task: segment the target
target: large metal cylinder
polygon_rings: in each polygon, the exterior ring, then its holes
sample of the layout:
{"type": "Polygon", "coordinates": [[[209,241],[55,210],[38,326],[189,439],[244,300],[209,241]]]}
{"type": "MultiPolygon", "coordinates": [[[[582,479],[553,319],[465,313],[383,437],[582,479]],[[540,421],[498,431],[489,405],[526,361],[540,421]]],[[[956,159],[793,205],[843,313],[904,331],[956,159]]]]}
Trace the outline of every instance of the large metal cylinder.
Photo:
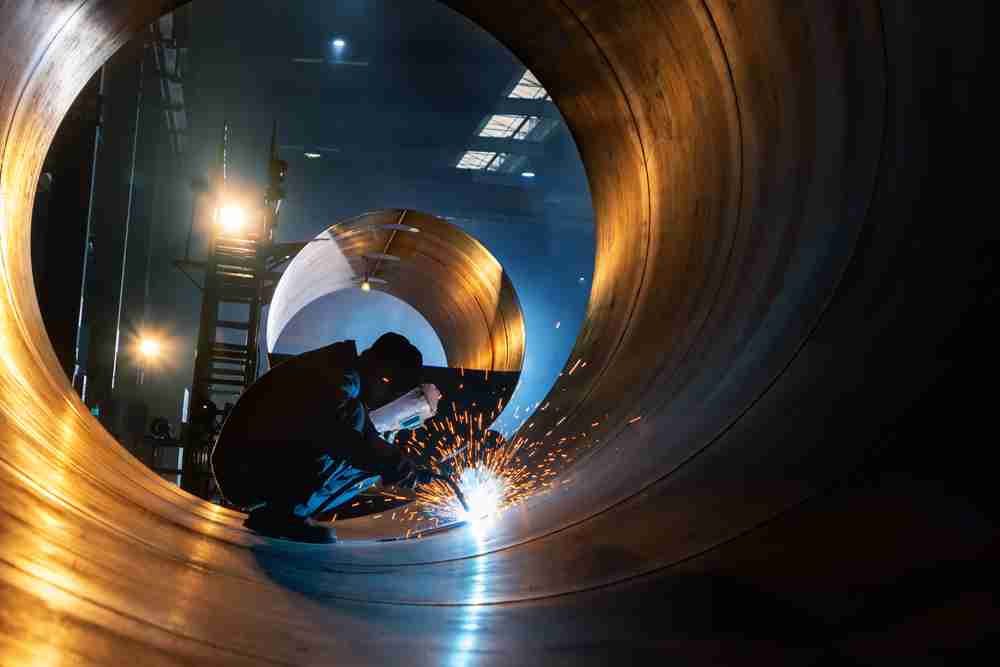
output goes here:
{"type": "MultiPolygon", "coordinates": [[[[364,541],[369,519],[343,523],[336,548],[263,541],[241,528],[241,515],[198,500],[161,481],[121,449],[74,396],[46,339],[32,287],[29,240],[31,202],[46,148],[77,91],[117,48],[176,1],[14,1],[0,5],[0,587],[3,664],[478,664],[594,664],[656,656],[732,663],[746,657],[804,664],[859,607],[853,591],[938,561],[970,559],[990,536],[944,493],[916,526],[892,499],[926,497],[914,480],[883,494],[837,484],[916,407],[943,371],[928,372],[913,355],[946,335],[909,302],[895,300],[885,276],[914,280],[922,269],[902,255],[926,176],[908,142],[921,142],[922,89],[938,81],[934,69],[913,67],[928,20],[910,14],[910,3],[763,1],[450,0],[449,4],[498,37],[540,77],[565,117],[586,166],[596,215],[597,253],[588,316],[570,359],[576,370],[561,377],[533,428],[576,439],[562,485],[514,510],[487,536],[463,530],[390,544],[364,541]]],[[[911,636],[886,604],[878,612],[894,649],[911,636]]],[[[863,659],[879,652],[861,640],[838,645],[841,655],[863,659]]]]}
{"type": "Polygon", "coordinates": [[[341,289],[359,286],[364,278],[371,278],[370,287],[395,296],[416,309],[424,317],[441,340],[449,367],[519,373],[523,366],[525,346],[524,317],[517,295],[504,269],[488,249],[464,231],[432,215],[412,210],[387,209],[364,214],[335,224],[303,248],[287,267],[278,283],[267,317],[268,346],[273,346],[294,315],[315,300],[341,289]]]}

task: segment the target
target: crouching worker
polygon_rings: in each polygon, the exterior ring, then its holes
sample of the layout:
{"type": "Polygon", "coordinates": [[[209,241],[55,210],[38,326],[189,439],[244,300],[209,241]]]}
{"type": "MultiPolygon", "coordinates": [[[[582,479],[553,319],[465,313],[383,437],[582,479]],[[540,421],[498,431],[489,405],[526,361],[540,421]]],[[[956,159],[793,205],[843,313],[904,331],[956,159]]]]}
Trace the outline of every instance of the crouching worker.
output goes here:
{"type": "Polygon", "coordinates": [[[332,526],[312,521],[311,517],[340,506],[377,482],[411,487],[429,481],[429,472],[420,468],[394,445],[379,437],[368,412],[395,400],[421,383],[422,353],[400,334],[386,333],[359,356],[354,341],[344,341],[302,354],[274,367],[245,391],[226,420],[212,455],[212,465],[219,487],[231,503],[252,509],[244,525],[260,534],[305,542],[334,543],[335,535],[332,526]]]}

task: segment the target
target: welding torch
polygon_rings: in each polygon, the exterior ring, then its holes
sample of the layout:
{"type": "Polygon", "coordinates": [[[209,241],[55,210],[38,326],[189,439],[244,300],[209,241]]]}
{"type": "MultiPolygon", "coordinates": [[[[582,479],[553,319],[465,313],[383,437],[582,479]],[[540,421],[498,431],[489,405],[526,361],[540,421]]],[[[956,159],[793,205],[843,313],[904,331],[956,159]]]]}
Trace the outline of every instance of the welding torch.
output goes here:
{"type": "Polygon", "coordinates": [[[444,483],[450,487],[456,496],[466,513],[468,513],[470,510],[464,495],[458,483],[449,475],[434,472],[430,472],[431,477],[444,483]]]}
{"type": "Polygon", "coordinates": [[[455,494],[464,511],[468,513],[470,509],[465,497],[459,485],[451,475],[443,472],[436,472],[429,468],[420,466],[417,470],[418,474],[417,479],[422,476],[426,479],[440,481],[447,485],[455,494]]]}

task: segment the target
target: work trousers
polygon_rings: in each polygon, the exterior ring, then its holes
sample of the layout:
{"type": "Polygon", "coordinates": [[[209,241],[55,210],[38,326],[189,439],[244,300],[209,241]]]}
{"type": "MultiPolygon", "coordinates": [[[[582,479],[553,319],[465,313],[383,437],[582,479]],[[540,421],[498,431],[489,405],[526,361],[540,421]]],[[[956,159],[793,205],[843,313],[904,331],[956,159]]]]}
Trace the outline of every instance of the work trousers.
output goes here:
{"type": "Polygon", "coordinates": [[[306,518],[334,509],[348,502],[379,481],[379,476],[352,466],[347,460],[316,452],[314,448],[305,444],[298,446],[288,443],[276,443],[272,446],[263,445],[253,448],[255,455],[246,450],[239,461],[216,461],[217,468],[222,464],[227,474],[223,475],[235,493],[231,497],[238,498],[237,503],[257,508],[262,504],[306,518]]]}

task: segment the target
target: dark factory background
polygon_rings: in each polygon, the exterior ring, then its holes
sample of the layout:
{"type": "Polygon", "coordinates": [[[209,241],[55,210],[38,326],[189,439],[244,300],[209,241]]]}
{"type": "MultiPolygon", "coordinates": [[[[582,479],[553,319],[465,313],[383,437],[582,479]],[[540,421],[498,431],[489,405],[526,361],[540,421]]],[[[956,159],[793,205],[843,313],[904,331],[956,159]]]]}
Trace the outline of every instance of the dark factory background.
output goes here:
{"type": "MultiPolygon", "coordinates": [[[[39,303],[52,343],[69,379],[104,426],[145,463],[153,465],[150,427],[156,417],[167,421],[170,437],[179,437],[186,393],[192,382],[201,297],[199,272],[178,261],[203,259],[214,208],[209,194],[224,125],[229,124],[228,179],[248,202],[264,199],[272,125],[277,124],[277,148],[288,169],[277,240],[306,240],[344,218],[380,208],[410,208],[438,215],[478,238],[500,260],[519,294],[527,328],[527,350],[521,382],[511,405],[532,405],[543,398],[564,365],[586,311],[594,260],[593,214],[586,178],[573,138],[544,90],[501,44],[458,14],[434,2],[251,3],[228,1],[188,5],[164,17],[120,50],[98,73],[74,103],[50,149],[38,190],[32,229],[34,271],[39,303]],[[162,348],[154,358],[140,353],[142,338],[153,337],[162,348]]],[[[360,291],[353,290],[311,303],[287,329],[276,351],[297,353],[347,334],[364,342],[391,325],[435,344],[401,302],[372,318],[373,308],[359,308],[360,291]]],[[[439,361],[440,345],[426,354],[439,361]]]]}

